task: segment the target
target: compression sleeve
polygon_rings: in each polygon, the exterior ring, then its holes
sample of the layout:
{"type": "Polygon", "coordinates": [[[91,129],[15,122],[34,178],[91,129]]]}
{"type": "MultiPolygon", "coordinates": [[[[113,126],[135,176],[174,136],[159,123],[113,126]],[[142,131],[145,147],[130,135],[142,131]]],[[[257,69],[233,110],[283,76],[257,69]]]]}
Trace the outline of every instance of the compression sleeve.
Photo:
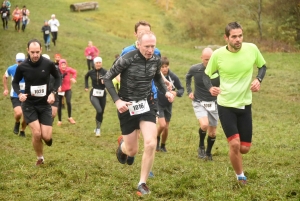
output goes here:
{"type": "Polygon", "coordinates": [[[258,75],[256,77],[261,83],[266,73],[266,70],[267,68],[264,64],[262,67],[258,69],[258,75]]]}
{"type": "Polygon", "coordinates": [[[12,85],[13,89],[17,94],[18,96],[21,92],[20,87],[19,85],[19,82],[22,80],[23,76],[19,67],[17,67],[16,70],[13,81],[12,80],[12,85]]]}

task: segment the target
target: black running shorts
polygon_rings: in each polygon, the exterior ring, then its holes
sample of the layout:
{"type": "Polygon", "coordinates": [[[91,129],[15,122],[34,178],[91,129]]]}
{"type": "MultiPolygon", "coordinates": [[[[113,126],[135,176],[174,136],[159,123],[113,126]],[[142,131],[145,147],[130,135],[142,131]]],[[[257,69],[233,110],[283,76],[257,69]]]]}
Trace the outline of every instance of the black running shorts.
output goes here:
{"type": "Polygon", "coordinates": [[[52,110],[50,104],[44,105],[35,105],[32,103],[26,101],[22,103],[22,109],[25,121],[29,124],[30,123],[38,119],[40,124],[52,126],[52,110]]]}
{"type": "Polygon", "coordinates": [[[51,106],[58,107],[59,101],[59,99],[58,94],[55,94],[55,100],[53,104],[51,104],[51,106]]]}
{"type": "Polygon", "coordinates": [[[19,98],[15,97],[11,97],[11,100],[13,108],[18,107],[16,106],[21,106],[21,100],[20,102],[19,98]]]}
{"type": "Polygon", "coordinates": [[[251,147],[252,137],[252,118],[251,105],[249,105],[245,106],[245,109],[239,109],[230,107],[226,107],[218,105],[218,109],[219,117],[223,130],[226,136],[228,141],[229,141],[235,138],[239,137],[242,145],[251,147]]]}

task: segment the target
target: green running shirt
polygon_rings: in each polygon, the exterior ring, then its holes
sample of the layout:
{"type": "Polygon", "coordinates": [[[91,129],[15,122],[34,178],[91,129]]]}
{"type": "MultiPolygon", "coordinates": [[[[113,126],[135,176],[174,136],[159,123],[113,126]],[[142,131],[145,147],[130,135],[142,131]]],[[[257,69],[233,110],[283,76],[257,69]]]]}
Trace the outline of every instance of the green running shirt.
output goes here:
{"type": "Polygon", "coordinates": [[[220,87],[221,93],[217,96],[217,100],[218,104],[225,107],[229,107],[240,108],[246,105],[250,105],[252,102],[252,93],[250,87],[252,81],[252,77],[253,71],[254,66],[260,68],[266,63],[262,55],[256,45],[251,43],[243,43],[241,48],[238,52],[234,53],[227,50],[225,46],[218,49],[214,51],[212,55],[206,68],[205,72],[211,79],[213,74],[217,71],[219,71],[220,79],[220,87]]]}

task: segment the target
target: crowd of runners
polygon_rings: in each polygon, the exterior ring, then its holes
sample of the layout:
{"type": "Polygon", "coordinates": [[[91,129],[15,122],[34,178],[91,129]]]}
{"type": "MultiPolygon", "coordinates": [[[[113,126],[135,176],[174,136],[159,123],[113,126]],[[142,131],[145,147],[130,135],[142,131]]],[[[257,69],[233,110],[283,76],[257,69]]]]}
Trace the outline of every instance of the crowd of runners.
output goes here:
{"type": "MultiPolygon", "coordinates": [[[[85,91],[89,91],[89,78],[91,82],[91,88],[89,94],[90,101],[95,110],[95,136],[101,136],[101,127],[105,111],[107,92],[110,95],[116,107],[121,130],[116,151],[117,160],[122,164],[133,165],[139,146],[139,140],[142,135],[144,145],[140,175],[140,179],[137,185],[137,194],[141,196],[151,193],[146,180],[155,175],[152,171],[156,151],[167,152],[166,145],[172,113],[172,105],[176,98],[184,95],[185,90],[179,78],[170,68],[171,61],[156,48],[156,36],[151,30],[151,25],[145,21],[140,21],[135,24],[134,29],[136,40],[134,44],[123,49],[109,69],[102,68],[102,58],[98,56],[100,52],[90,40],[84,53],[87,59],[88,71],[84,77],[85,91]]],[[[236,22],[232,22],[226,25],[224,35],[227,45],[214,51],[209,48],[204,48],[200,57],[201,62],[190,67],[185,76],[187,95],[191,100],[195,115],[199,123],[199,129],[195,133],[199,133],[199,141],[197,153],[198,158],[209,161],[213,160],[212,148],[216,140],[216,130],[219,119],[229,144],[229,157],[239,184],[246,184],[247,180],[243,170],[242,161],[242,154],[249,152],[252,140],[252,115],[251,111],[252,93],[259,91],[261,83],[266,73],[266,62],[255,44],[243,42],[243,30],[241,25],[236,22]],[[258,67],[258,75],[252,80],[253,66],[258,67]]],[[[8,96],[8,78],[12,77],[12,86],[10,95],[14,113],[15,122],[12,131],[24,138],[26,126],[30,128],[32,135],[32,142],[37,158],[36,166],[42,165],[45,161],[43,150],[43,141],[47,146],[52,146],[52,127],[56,114],[58,114],[57,126],[61,126],[64,122],[62,120],[63,96],[65,98],[68,114],[68,121],[72,124],[76,123],[72,116],[72,106],[71,102],[72,92],[72,84],[76,83],[77,71],[68,65],[67,60],[56,54],[53,62],[47,54],[42,54],[42,43],[36,39],[31,39],[27,45],[27,59],[24,53],[17,53],[15,64],[7,68],[3,76],[4,96],[8,96]]],[[[47,38],[46,48],[48,51],[49,39],[47,38]]],[[[56,38],[52,40],[55,46],[56,38]]],[[[55,15],[51,18],[55,20],[55,15]]]]}

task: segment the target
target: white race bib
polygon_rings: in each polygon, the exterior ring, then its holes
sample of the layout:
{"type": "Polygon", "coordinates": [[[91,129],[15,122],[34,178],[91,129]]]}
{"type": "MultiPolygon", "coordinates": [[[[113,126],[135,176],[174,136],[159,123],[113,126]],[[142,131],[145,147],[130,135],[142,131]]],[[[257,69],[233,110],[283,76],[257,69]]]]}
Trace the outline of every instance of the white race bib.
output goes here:
{"type": "Polygon", "coordinates": [[[59,92],[58,93],[59,96],[64,96],[65,94],[65,92],[61,92],[63,91],[59,92]]]}
{"type": "Polygon", "coordinates": [[[47,86],[46,84],[44,85],[36,86],[32,86],[30,87],[31,95],[34,96],[38,97],[42,97],[46,96],[46,90],[47,92],[46,88],[47,90],[47,86]]]}
{"type": "Polygon", "coordinates": [[[127,106],[129,107],[128,108],[131,116],[140,114],[150,111],[150,109],[148,103],[146,99],[142,100],[141,100],[137,102],[135,101],[131,101],[132,104],[127,106]]]}
{"type": "Polygon", "coordinates": [[[25,83],[19,83],[20,89],[21,90],[25,90],[25,83]]]}
{"type": "Polygon", "coordinates": [[[93,89],[93,96],[99,97],[103,97],[104,93],[104,90],[98,89],[93,89]]]}
{"type": "Polygon", "coordinates": [[[49,34],[50,33],[48,29],[47,31],[46,29],[45,34],[49,34]]]}
{"type": "Polygon", "coordinates": [[[92,56],[87,56],[86,58],[90,60],[92,59],[92,56]]]}
{"type": "Polygon", "coordinates": [[[3,13],[2,16],[4,19],[7,15],[7,13],[3,13]]]}
{"type": "Polygon", "coordinates": [[[216,106],[215,101],[201,101],[200,104],[204,107],[205,107],[207,111],[215,111],[216,110],[216,106]]]}

